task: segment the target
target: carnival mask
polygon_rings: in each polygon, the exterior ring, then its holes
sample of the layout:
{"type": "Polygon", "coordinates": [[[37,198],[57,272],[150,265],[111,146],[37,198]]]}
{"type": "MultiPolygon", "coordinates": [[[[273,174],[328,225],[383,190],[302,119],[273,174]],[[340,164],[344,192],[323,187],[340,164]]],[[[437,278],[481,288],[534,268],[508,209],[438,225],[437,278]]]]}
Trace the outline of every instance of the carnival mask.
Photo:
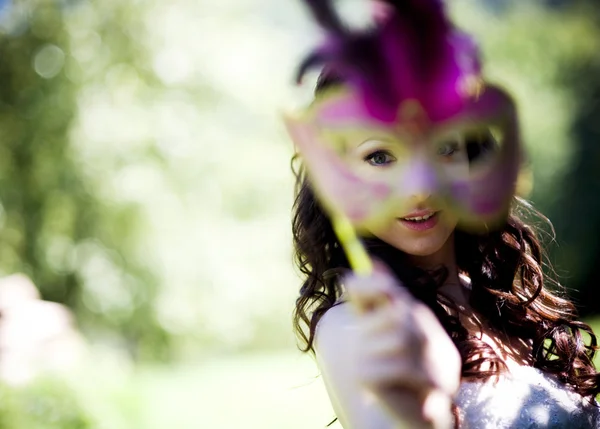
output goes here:
{"type": "Polygon", "coordinates": [[[302,158],[310,181],[320,201],[336,224],[350,225],[356,229],[370,229],[399,216],[412,207],[411,196],[418,194],[430,194],[437,205],[454,212],[459,220],[459,227],[476,232],[497,228],[504,223],[514,194],[521,160],[521,145],[515,105],[506,91],[483,80],[477,46],[469,36],[457,30],[448,19],[441,0],[394,0],[372,2],[377,8],[373,25],[365,30],[353,30],[344,25],[329,1],[304,0],[324,32],[326,40],[300,64],[297,78],[299,83],[307,71],[316,66],[323,66],[323,76],[334,75],[336,83],[317,94],[315,101],[304,111],[286,115],[286,126],[302,158]]]}

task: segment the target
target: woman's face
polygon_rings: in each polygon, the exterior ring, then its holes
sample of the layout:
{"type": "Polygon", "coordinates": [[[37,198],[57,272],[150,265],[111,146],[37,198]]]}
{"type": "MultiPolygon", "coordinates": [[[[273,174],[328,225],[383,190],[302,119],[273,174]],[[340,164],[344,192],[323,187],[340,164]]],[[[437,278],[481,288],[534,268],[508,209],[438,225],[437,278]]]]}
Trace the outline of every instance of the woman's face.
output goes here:
{"type": "Polygon", "coordinates": [[[432,122],[416,100],[408,100],[401,104],[395,121],[386,122],[377,120],[367,111],[362,99],[353,89],[342,86],[326,92],[313,103],[306,118],[289,127],[307,166],[320,198],[327,204],[329,213],[342,213],[359,232],[371,234],[410,255],[419,256],[433,255],[444,247],[460,220],[461,227],[488,230],[488,223],[502,218],[512,196],[513,174],[518,166],[518,139],[512,118],[514,111],[512,103],[503,91],[490,87],[477,99],[470,102],[463,111],[447,120],[432,122]]]}
{"type": "Polygon", "coordinates": [[[452,234],[458,222],[458,216],[444,204],[445,199],[441,195],[450,180],[469,176],[469,159],[464,136],[452,133],[430,132],[427,126],[421,127],[420,116],[408,117],[402,115],[396,123],[386,124],[375,122],[362,112],[361,105],[350,95],[333,102],[315,103],[316,119],[323,136],[335,150],[348,169],[366,183],[386,183],[395,193],[395,199],[401,203],[388,206],[384,221],[366,223],[366,231],[407,254],[417,256],[433,255],[441,249],[452,234]]]}
{"type": "Polygon", "coordinates": [[[454,231],[458,221],[457,216],[443,204],[438,191],[439,187],[436,178],[442,169],[448,175],[468,167],[468,160],[465,148],[459,140],[449,141],[437,147],[435,155],[431,157],[430,148],[424,146],[411,149],[407,155],[406,147],[398,141],[375,138],[353,141],[348,139],[344,157],[361,176],[373,181],[386,180],[394,173],[403,178],[402,186],[406,197],[406,202],[398,212],[386,222],[381,222],[368,230],[371,234],[407,254],[417,256],[428,256],[440,251],[454,231]]]}

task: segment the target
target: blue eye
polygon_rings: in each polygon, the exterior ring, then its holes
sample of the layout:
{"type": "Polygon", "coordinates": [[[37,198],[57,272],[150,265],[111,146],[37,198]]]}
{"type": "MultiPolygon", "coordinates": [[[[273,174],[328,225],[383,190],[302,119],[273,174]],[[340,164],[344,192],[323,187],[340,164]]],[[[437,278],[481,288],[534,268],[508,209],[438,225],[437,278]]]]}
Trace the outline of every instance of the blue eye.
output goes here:
{"type": "Polygon", "coordinates": [[[380,150],[370,154],[364,158],[365,161],[374,166],[384,166],[389,164],[395,161],[395,158],[387,151],[380,150]]]}

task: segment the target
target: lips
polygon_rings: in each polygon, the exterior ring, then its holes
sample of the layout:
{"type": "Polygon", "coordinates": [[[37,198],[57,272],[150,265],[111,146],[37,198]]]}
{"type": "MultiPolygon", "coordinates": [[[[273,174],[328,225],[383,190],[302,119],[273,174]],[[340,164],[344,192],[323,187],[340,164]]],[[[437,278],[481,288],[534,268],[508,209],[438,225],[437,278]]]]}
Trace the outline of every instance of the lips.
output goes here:
{"type": "Polygon", "coordinates": [[[411,230],[419,232],[430,230],[436,226],[438,222],[438,211],[428,210],[423,210],[419,211],[413,212],[406,216],[401,218],[399,218],[399,222],[406,227],[411,230]]]}
{"type": "Polygon", "coordinates": [[[434,216],[437,212],[438,211],[430,210],[419,210],[421,211],[416,211],[409,214],[405,216],[400,218],[401,220],[414,221],[425,221],[434,216]]]}

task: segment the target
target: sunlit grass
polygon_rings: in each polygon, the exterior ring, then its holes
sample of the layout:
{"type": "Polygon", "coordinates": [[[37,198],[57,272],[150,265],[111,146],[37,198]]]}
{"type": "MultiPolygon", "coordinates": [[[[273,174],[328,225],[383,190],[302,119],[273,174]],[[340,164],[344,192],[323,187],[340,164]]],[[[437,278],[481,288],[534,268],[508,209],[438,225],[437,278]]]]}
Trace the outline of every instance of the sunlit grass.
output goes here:
{"type": "MultiPolygon", "coordinates": [[[[179,365],[132,367],[123,362],[102,358],[89,364],[72,382],[86,407],[99,423],[98,429],[161,429],[165,428],[190,429],[228,429],[232,428],[263,429],[298,429],[323,428],[335,417],[313,359],[294,350],[268,353],[239,355],[213,359],[193,364],[179,365]]],[[[589,319],[595,332],[600,332],[600,319],[589,319]]],[[[596,364],[600,367],[600,357],[596,356],[596,364]]],[[[342,428],[336,422],[331,428],[342,428]]]]}
{"type": "Polygon", "coordinates": [[[310,358],[293,352],[282,352],[269,354],[232,356],[191,365],[159,366],[147,366],[127,369],[114,363],[94,365],[83,371],[83,377],[78,377],[74,385],[85,405],[99,423],[99,429],[154,429],[175,428],[179,429],[284,428],[294,429],[323,428],[333,419],[334,415],[316,367],[310,358]]]}

